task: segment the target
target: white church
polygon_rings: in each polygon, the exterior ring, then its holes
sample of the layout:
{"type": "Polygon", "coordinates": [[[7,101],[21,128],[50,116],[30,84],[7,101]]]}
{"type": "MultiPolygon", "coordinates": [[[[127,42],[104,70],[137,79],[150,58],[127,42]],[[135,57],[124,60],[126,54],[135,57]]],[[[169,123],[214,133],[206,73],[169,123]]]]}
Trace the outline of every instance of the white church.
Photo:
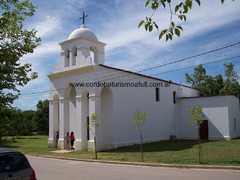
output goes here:
{"type": "Polygon", "coordinates": [[[224,139],[229,140],[240,136],[240,115],[239,100],[237,97],[229,95],[225,96],[199,97],[199,91],[190,87],[156,78],[105,65],[105,43],[98,40],[95,34],[83,24],[80,28],[74,30],[66,41],[60,43],[61,48],[59,63],[48,76],[50,83],[49,112],[49,136],[48,143],[49,147],[56,147],[56,132],[59,131],[58,149],[65,149],[65,140],[64,136],[69,132],[74,132],[75,136],[75,150],[82,151],[94,151],[94,137],[93,132],[88,130],[85,123],[89,123],[92,114],[96,113],[98,117],[97,122],[100,126],[95,130],[97,141],[97,151],[135,144],[140,142],[139,131],[135,128],[133,123],[134,113],[138,110],[147,114],[147,118],[146,123],[143,128],[143,138],[144,142],[154,142],[171,138],[184,139],[197,139],[198,135],[198,129],[189,125],[190,117],[187,109],[198,105],[202,106],[205,119],[200,131],[202,139],[216,140],[220,140],[224,139]]]}

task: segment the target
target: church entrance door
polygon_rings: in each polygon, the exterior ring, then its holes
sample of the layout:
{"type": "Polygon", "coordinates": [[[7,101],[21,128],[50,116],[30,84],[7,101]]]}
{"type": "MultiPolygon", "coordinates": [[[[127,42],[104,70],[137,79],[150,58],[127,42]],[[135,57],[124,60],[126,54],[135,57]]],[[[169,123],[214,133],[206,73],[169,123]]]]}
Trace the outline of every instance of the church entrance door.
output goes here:
{"type": "Polygon", "coordinates": [[[206,120],[204,120],[202,124],[201,124],[199,128],[200,134],[200,138],[203,140],[208,140],[209,136],[208,129],[208,121],[206,120]]]}

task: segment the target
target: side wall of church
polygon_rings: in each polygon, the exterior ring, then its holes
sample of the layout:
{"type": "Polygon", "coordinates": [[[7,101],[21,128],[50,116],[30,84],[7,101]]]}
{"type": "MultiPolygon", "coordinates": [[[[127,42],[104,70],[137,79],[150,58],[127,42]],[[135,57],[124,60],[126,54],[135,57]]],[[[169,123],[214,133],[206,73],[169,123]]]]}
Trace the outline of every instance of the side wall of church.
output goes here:
{"type": "Polygon", "coordinates": [[[219,140],[230,139],[235,138],[240,136],[240,118],[239,99],[234,96],[211,96],[213,97],[208,97],[188,98],[180,100],[180,124],[179,122],[180,130],[180,134],[179,138],[184,139],[198,139],[198,131],[197,126],[193,127],[189,125],[190,121],[190,116],[188,112],[188,108],[200,105],[203,109],[203,113],[205,117],[204,120],[208,121],[208,135],[210,140],[219,140]]]}
{"type": "Polygon", "coordinates": [[[134,113],[138,110],[142,112],[146,112],[147,116],[146,124],[143,127],[143,138],[144,142],[152,142],[156,141],[169,139],[173,123],[175,113],[175,109],[177,105],[178,97],[184,95],[190,97],[194,96],[198,96],[198,91],[194,89],[182,86],[175,84],[168,84],[168,82],[164,81],[157,80],[124,72],[103,68],[99,68],[104,72],[107,77],[101,77],[107,83],[115,83],[116,86],[118,82],[119,87],[112,87],[113,96],[114,128],[114,147],[116,147],[139,143],[140,141],[139,131],[134,127],[133,118],[134,120],[134,113]],[[159,86],[158,93],[158,101],[156,98],[156,87],[159,86]],[[133,87],[125,87],[128,85],[119,83],[130,83],[129,86],[133,85],[133,87]],[[174,91],[176,93],[175,102],[174,99],[174,91]],[[178,93],[179,89],[181,89],[181,93],[178,93]],[[149,87],[140,87],[146,85],[149,87]],[[134,83],[137,87],[134,87],[134,83]]]}

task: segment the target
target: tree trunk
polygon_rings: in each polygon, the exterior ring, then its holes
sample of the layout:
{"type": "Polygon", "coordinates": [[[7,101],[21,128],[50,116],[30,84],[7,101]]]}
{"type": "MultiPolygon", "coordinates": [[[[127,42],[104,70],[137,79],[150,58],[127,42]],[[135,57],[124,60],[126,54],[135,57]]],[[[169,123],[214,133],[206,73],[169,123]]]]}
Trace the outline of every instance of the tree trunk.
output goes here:
{"type": "Polygon", "coordinates": [[[96,136],[94,136],[94,147],[95,155],[95,159],[97,159],[97,151],[96,140],[96,136]]]}
{"type": "Polygon", "coordinates": [[[141,155],[141,161],[143,162],[144,161],[143,152],[143,146],[142,148],[143,144],[142,134],[140,135],[141,141],[140,147],[141,155]]]}

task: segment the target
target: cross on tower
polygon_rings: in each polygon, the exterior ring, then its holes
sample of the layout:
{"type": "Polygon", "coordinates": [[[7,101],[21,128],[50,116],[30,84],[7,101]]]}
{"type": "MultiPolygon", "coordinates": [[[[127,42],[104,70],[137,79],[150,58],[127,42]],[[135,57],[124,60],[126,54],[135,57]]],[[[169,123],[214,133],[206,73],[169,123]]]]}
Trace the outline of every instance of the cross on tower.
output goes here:
{"type": "Polygon", "coordinates": [[[85,23],[85,18],[89,15],[85,15],[85,12],[83,10],[83,16],[79,18],[81,19],[79,20],[83,19],[83,26],[85,23]]]}

